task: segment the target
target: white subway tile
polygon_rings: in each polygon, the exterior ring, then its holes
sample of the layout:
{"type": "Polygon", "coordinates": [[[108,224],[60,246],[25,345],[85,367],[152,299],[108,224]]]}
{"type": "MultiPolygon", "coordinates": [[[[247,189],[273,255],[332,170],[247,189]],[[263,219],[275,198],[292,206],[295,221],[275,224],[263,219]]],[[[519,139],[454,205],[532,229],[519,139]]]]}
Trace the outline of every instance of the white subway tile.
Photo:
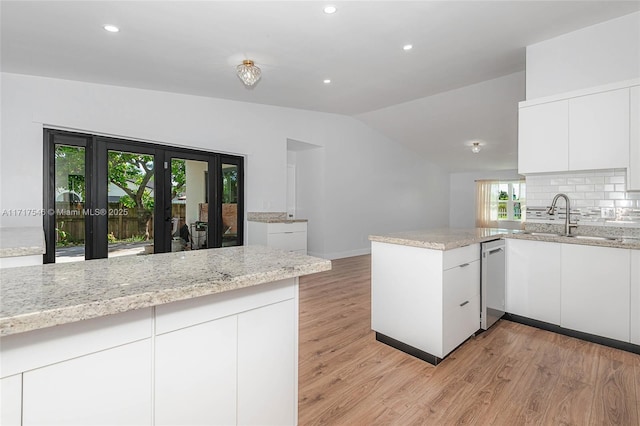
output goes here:
{"type": "MultiPolygon", "coordinates": [[[[592,207],[595,205],[595,201],[593,200],[576,200],[575,205],[575,207],[592,207]]],[[[573,204],[572,206],[572,211],[573,209],[573,204]]]]}
{"type": "Polygon", "coordinates": [[[627,192],[626,195],[626,199],[635,200],[640,200],[640,192],[627,192]]]}
{"type": "Polygon", "coordinates": [[[583,192],[590,192],[594,191],[594,185],[582,184],[580,185],[576,185],[576,191],[583,192]]]}
{"type": "Polygon", "coordinates": [[[550,179],[550,185],[566,185],[567,183],[567,178],[554,178],[550,179]]]}
{"type": "Polygon", "coordinates": [[[627,172],[626,169],[615,169],[614,171],[614,175],[617,176],[626,176],[627,172]]]}
{"type": "Polygon", "coordinates": [[[567,194],[571,200],[582,200],[586,198],[584,192],[574,192],[567,194]]]}
{"type": "Polygon", "coordinates": [[[613,176],[615,175],[615,171],[612,169],[610,170],[601,170],[596,172],[596,175],[601,176],[605,176],[605,177],[609,176],[613,176]]]}
{"type": "Polygon", "coordinates": [[[602,192],[589,192],[585,193],[585,199],[596,200],[604,200],[605,198],[605,194],[602,192]]]}
{"type": "Polygon", "coordinates": [[[606,199],[617,200],[621,199],[625,199],[625,193],[621,192],[607,192],[606,195],[606,199]]]}
{"type": "Polygon", "coordinates": [[[606,183],[620,184],[624,184],[625,182],[625,177],[623,176],[612,176],[604,178],[606,183]]]}
{"type": "Polygon", "coordinates": [[[633,200],[615,200],[615,203],[616,207],[621,207],[630,208],[634,207],[634,203],[635,204],[633,200]]]}
{"type": "Polygon", "coordinates": [[[599,200],[597,204],[599,207],[611,208],[615,207],[615,201],[613,200],[599,200]]]}
{"type": "Polygon", "coordinates": [[[615,184],[615,191],[619,191],[623,192],[626,191],[626,184],[615,184]]]}
{"type": "Polygon", "coordinates": [[[560,192],[575,192],[575,185],[559,185],[556,189],[560,192]]]}
{"type": "Polygon", "coordinates": [[[585,178],[585,183],[588,184],[604,184],[604,176],[591,176],[593,177],[589,177],[585,178]]]}
{"type": "Polygon", "coordinates": [[[607,192],[616,190],[615,189],[615,185],[613,184],[605,184],[601,185],[594,185],[594,190],[597,191],[605,191],[607,192]]]}
{"type": "Polygon", "coordinates": [[[567,184],[584,184],[585,182],[585,177],[572,177],[567,179],[567,184]]]}

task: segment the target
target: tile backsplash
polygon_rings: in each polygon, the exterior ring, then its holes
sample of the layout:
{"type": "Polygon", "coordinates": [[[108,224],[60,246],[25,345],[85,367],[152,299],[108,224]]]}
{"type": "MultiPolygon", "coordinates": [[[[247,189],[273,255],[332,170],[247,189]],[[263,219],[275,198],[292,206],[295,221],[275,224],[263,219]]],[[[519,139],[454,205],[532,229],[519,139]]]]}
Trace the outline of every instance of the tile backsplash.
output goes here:
{"type": "Polygon", "coordinates": [[[550,206],[553,198],[557,193],[564,193],[568,195],[571,201],[571,210],[572,219],[584,224],[622,225],[640,227],[640,192],[626,192],[626,169],[614,169],[612,170],[600,170],[580,172],[570,172],[530,176],[526,176],[527,221],[546,221],[554,219],[564,219],[564,199],[558,202],[560,216],[550,217],[546,212],[546,207],[550,206]]]}

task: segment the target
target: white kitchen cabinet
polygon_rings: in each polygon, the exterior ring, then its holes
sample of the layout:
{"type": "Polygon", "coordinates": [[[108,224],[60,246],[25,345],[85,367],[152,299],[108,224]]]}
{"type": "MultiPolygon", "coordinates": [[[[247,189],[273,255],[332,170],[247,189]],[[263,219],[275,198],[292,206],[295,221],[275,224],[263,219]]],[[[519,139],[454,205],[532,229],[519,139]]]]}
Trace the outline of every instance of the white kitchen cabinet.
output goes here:
{"type": "Polygon", "coordinates": [[[629,89],[626,88],[573,98],[569,100],[569,170],[578,170],[627,168],[629,164],[629,89]]]}
{"type": "Polygon", "coordinates": [[[480,249],[478,244],[446,251],[383,243],[373,241],[372,246],[372,329],[376,332],[418,349],[438,358],[442,358],[476,332],[480,325],[479,287],[480,273],[479,265],[480,249]]]}
{"type": "Polygon", "coordinates": [[[640,250],[631,250],[631,278],[630,301],[631,299],[630,308],[630,342],[637,345],[640,345],[640,250]]]}
{"type": "Polygon", "coordinates": [[[570,329],[618,340],[630,342],[630,251],[625,249],[569,244],[562,244],[562,280],[561,303],[561,326],[570,329]]]}
{"type": "Polygon", "coordinates": [[[307,222],[278,222],[268,223],[264,222],[248,221],[248,228],[249,234],[248,239],[248,243],[252,245],[264,245],[298,253],[307,254],[307,222]]]}
{"type": "Polygon", "coordinates": [[[480,260],[476,260],[469,262],[465,262],[444,271],[443,288],[443,354],[449,353],[479,329],[480,296],[479,292],[480,260]]]}
{"type": "Polygon", "coordinates": [[[520,107],[519,112],[518,147],[518,172],[522,174],[542,172],[568,171],[569,161],[569,142],[568,100],[562,100],[526,107],[520,107]]]}
{"type": "Polygon", "coordinates": [[[506,312],[560,326],[561,310],[561,245],[557,243],[512,239],[506,239],[506,251],[507,273],[506,282],[506,312]]]}
{"type": "Polygon", "coordinates": [[[630,154],[629,163],[627,185],[627,189],[631,191],[640,191],[640,86],[634,86],[630,88],[630,137],[629,142],[630,146],[629,153],[630,154]]]}
{"type": "Polygon", "coordinates": [[[25,372],[23,376],[23,425],[81,425],[98,424],[121,425],[150,425],[152,409],[152,372],[150,361],[152,356],[151,339],[147,339],[121,346],[25,372]]]}
{"type": "Polygon", "coordinates": [[[20,426],[22,423],[22,401],[21,397],[22,391],[22,374],[18,374],[0,379],[0,424],[4,426],[20,426]]]}
{"type": "Polygon", "coordinates": [[[297,304],[294,300],[288,300],[238,314],[238,345],[237,396],[238,412],[237,425],[295,425],[297,421],[297,391],[298,387],[297,366],[298,358],[297,343],[297,319],[298,315],[297,304]]]}
{"type": "Polygon", "coordinates": [[[233,315],[160,335],[156,337],[155,360],[155,425],[199,424],[216,425],[229,425],[236,424],[237,325],[237,316],[233,315]]]}

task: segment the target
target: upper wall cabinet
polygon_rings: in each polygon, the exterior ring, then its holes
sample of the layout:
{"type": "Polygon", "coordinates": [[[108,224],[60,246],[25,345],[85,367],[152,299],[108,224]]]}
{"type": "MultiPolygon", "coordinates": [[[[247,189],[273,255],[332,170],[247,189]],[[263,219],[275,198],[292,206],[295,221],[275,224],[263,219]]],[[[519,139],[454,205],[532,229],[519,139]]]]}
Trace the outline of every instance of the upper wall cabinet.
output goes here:
{"type": "Polygon", "coordinates": [[[618,168],[627,168],[629,163],[628,159],[629,145],[629,89],[622,89],[569,99],[569,170],[609,169],[618,168]]]}
{"type": "Polygon", "coordinates": [[[520,174],[544,172],[567,171],[569,162],[568,139],[569,130],[568,113],[568,100],[563,100],[519,109],[519,136],[518,169],[520,174]]]}
{"type": "Polygon", "coordinates": [[[630,89],[630,151],[627,185],[627,190],[640,191],[640,86],[635,86],[630,89]]]}
{"type": "MultiPolygon", "coordinates": [[[[628,168],[630,156],[630,122],[638,119],[638,112],[632,112],[633,95],[628,86],[617,85],[590,92],[582,91],[566,96],[521,102],[519,112],[519,154],[518,169],[520,174],[620,168],[628,168]]],[[[640,187],[640,166],[637,170],[637,187],[640,187]]],[[[635,156],[640,158],[640,153],[636,152],[635,156]]],[[[640,150],[636,145],[636,151],[640,150]]]]}

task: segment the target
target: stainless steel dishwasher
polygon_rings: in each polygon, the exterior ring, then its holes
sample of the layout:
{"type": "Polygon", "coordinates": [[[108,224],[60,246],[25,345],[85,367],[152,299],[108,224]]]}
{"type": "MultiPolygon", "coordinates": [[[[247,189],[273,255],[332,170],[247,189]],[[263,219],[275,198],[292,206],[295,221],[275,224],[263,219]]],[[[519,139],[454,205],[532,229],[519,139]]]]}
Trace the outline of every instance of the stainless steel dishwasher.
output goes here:
{"type": "Polygon", "coordinates": [[[480,315],[481,325],[481,329],[486,330],[501,318],[505,312],[505,244],[504,240],[493,240],[481,244],[481,311],[480,315]]]}

